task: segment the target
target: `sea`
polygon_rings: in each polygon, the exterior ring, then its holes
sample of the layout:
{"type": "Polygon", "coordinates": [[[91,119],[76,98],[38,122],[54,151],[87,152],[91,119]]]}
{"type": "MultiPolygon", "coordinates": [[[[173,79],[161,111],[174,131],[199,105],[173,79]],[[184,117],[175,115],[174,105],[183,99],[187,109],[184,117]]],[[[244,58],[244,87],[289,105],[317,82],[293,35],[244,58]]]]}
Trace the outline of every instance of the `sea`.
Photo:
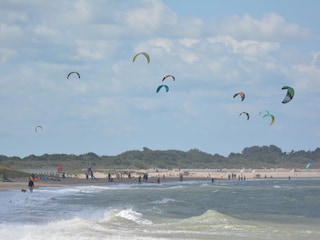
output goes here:
{"type": "Polygon", "coordinates": [[[320,179],[285,179],[281,180],[267,179],[239,181],[235,180],[217,180],[211,183],[211,179],[207,181],[185,181],[132,184],[114,184],[59,187],[51,187],[37,188],[32,192],[22,192],[18,190],[0,191],[0,238],[7,240],[51,240],[138,239],[144,240],[163,239],[237,239],[256,240],[261,239],[284,240],[320,240],[320,179]]]}

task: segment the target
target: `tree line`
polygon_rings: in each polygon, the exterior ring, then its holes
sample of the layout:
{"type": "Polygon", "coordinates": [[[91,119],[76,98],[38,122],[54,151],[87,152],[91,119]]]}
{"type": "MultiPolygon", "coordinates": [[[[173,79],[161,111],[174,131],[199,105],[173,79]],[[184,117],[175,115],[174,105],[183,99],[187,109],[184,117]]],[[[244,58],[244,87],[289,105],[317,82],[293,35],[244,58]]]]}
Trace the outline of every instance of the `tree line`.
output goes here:
{"type": "Polygon", "coordinates": [[[227,157],[217,154],[211,154],[195,149],[190,149],[189,151],[171,150],[152,150],[146,147],[141,150],[133,150],[127,151],[115,156],[99,156],[93,152],[78,155],[70,154],[44,154],[40,156],[30,155],[22,158],[14,156],[10,157],[4,155],[0,155],[0,164],[15,169],[38,168],[56,168],[58,164],[62,165],[65,171],[84,169],[91,167],[97,169],[148,169],[152,168],[167,169],[179,168],[198,169],[210,168],[211,169],[234,168],[306,168],[307,163],[312,163],[312,168],[320,168],[320,148],[310,151],[306,151],[302,150],[298,151],[284,152],[278,147],[274,145],[268,146],[254,146],[244,148],[241,153],[230,153],[227,157]]]}

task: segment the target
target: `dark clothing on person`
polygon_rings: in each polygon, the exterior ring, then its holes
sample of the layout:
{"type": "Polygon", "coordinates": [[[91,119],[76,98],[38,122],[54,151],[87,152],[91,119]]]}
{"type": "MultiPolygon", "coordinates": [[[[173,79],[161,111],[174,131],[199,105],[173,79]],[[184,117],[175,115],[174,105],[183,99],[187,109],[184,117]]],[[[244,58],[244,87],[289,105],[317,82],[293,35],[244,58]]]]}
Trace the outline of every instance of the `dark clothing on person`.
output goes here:
{"type": "Polygon", "coordinates": [[[34,183],[32,179],[30,179],[28,184],[30,191],[31,192],[32,192],[34,187],[34,183]]]}

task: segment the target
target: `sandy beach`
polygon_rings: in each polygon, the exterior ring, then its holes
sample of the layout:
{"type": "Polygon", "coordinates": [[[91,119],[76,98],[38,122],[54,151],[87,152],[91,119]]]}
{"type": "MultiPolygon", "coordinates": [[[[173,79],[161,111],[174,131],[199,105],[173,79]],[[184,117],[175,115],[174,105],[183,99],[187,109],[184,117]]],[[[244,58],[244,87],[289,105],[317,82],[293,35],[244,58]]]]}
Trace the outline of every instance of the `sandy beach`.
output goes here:
{"type": "MultiPolygon", "coordinates": [[[[61,187],[73,185],[95,185],[118,184],[120,183],[125,184],[139,184],[139,176],[141,176],[140,183],[157,183],[173,181],[208,181],[229,180],[236,181],[259,180],[277,179],[286,180],[291,180],[307,178],[320,178],[320,169],[314,169],[310,170],[302,169],[285,169],[279,168],[281,169],[200,169],[168,170],[145,170],[144,172],[148,174],[148,178],[147,181],[142,178],[141,171],[134,171],[130,170],[130,177],[126,174],[111,174],[111,182],[108,178],[108,172],[96,170],[94,174],[95,179],[86,179],[85,173],[78,175],[68,175],[64,178],[50,177],[46,180],[35,181],[35,189],[43,187],[61,187]]],[[[28,178],[10,179],[10,181],[4,181],[0,182],[0,191],[19,189],[28,189],[28,178]]]]}

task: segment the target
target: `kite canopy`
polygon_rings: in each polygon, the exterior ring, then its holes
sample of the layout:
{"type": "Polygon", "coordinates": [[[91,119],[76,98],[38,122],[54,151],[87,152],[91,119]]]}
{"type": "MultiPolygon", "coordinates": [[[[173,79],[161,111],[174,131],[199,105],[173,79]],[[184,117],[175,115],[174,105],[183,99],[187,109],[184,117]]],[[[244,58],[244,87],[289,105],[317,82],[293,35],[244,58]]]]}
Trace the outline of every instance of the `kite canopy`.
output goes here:
{"type": "Polygon", "coordinates": [[[283,104],[284,102],[284,104],[289,102],[293,99],[294,95],[294,90],[293,88],[288,86],[284,86],[283,88],[282,86],[282,90],[287,90],[287,93],[285,97],[282,102],[283,104]]]}
{"type": "Polygon", "coordinates": [[[35,127],[35,131],[36,133],[38,129],[41,129],[42,131],[42,126],[39,125],[35,127]]]}
{"type": "Polygon", "coordinates": [[[136,54],[135,54],[133,58],[133,63],[139,55],[144,55],[147,60],[148,63],[150,63],[150,56],[145,52],[140,52],[136,54]]]}
{"type": "Polygon", "coordinates": [[[267,116],[269,113],[269,111],[267,110],[263,110],[259,112],[259,115],[263,114],[263,117],[267,116]]]}
{"type": "Polygon", "coordinates": [[[67,79],[69,78],[71,74],[77,74],[78,76],[78,78],[80,78],[80,74],[77,72],[70,72],[69,74],[68,72],[67,79]]]}
{"type": "Polygon", "coordinates": [[[267,114],[262,117],[270,116],[271,120],[270,125],[272,125],[273,124],[275,120],[274,115],[267,113],[269,114],[267,114]]]}
{"type": "Polygon", "coordinates": [[[249,113],[245,112],[241,112],[239,115],[240,117],[243,113],[244,114],[247,116],[247,120],[249,120],[250,116],[249,117],[249,113]]]}
{"type": "Polygon", "coordinates": [[[163,81],[169,77],[170,77],[174,80],[172,81],[175,81],[175,77],[172,75],[165,75],[162,80],[163,81]]]}
{"type": "Polygon", "coordinates": [[[162,88],[164,87],[166,90],[167,93],[169,91],[169,87],[166,85],[159,85],[157,88],[156,92],[158,93],[161,89],[162,88]]]}
{"type": "Polygon", "coordinates": [[[237,92],[239,93],[235,93],[233,97],[234,98],[239,95],[241,96],[241,100],[242,102],[245,98],[245,94],[242,92],[237,92]]]}

